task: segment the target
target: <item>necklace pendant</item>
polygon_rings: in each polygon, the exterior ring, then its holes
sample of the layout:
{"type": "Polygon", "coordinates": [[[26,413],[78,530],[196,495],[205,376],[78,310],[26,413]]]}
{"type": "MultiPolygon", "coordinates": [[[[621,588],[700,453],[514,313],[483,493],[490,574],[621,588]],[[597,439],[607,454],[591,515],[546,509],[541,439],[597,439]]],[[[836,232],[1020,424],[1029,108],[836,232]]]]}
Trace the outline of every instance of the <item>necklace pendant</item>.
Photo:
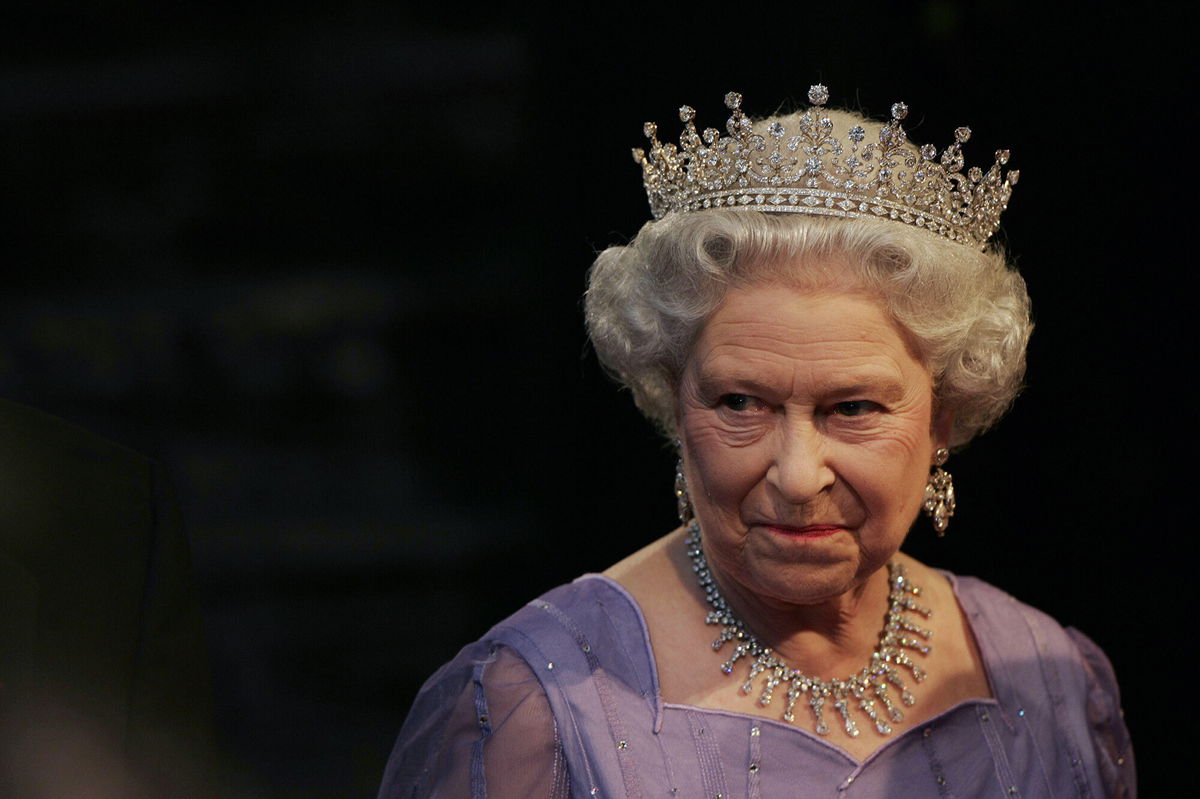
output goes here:
{"type": "Polygon", "coordinates": [[[789,683],[785,704],[783,719],[789,723],[794,723],[794,707],[797,700],[804,690],[799,679],[794,678],[789,683]]]}
{"type": "Polygon", "coordinates": [[[873,723],[877,732],[882,735],[890,734],[892,731],[891,727],[880,717],[874,700],[864,694],[860,694],[860,701],[859,705],[860,709],[873,723]]]}
{"type": "Polygon", "coordinates": [[[810,700],[810,705],[813,711],[815,719],[815,732],[820,735],[828,735],[829,729],[824,720],[822,711],[824,703],[824,696],[820,693],[814,692],[810,700]]]}
{"type": "Polygon", "coordinates": [[[884,707],[892,721],[898,723],[902,721],[904,717],[903,712],[893,704],[888,693],[886,684],[879,683],[874,686],[873,692],[880,702],[884,707]]]}
{"type": "Polygon", "coordinates": [[[848,736],[854,738],[860,734],[857,725],[850,716],[848,706],[848,701],[844,698],[839,698],[834,703],[834,707],[839,712],[842,717],[845,731],[848,736]]]}

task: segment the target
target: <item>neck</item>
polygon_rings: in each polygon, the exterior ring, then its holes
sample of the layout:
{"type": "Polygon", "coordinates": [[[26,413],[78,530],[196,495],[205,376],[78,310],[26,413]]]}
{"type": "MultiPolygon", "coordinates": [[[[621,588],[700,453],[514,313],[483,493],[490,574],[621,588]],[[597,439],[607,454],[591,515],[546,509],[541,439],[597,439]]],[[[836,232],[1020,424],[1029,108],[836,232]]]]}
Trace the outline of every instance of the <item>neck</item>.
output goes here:
{"type": "MultiPolygon", "coordinates": [[[[865,666],[878,646],[889,604],[888,568],[881,567],[840,594],[818,603],[801,605],[782,601],[748,591],[710,562],[709,569],[733,613],[762,644],[771,648],[789,665],[813,676],[825,679],[839,678],[857,672],[865,666]]],[[[697,586],[697,596],[700,602],[705,603],[703,594],[697,586]]]]}

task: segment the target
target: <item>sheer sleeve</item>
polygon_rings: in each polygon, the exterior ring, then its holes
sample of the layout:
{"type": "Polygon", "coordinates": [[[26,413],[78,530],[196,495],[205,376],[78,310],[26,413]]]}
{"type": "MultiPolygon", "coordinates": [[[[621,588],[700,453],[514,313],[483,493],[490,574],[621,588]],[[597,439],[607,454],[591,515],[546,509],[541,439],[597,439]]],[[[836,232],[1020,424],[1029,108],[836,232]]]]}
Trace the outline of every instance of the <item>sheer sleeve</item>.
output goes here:
{"type": "Polygon", "coordinates": [[[423,797],[444,799],[568,799],[569,779],[556,724],[544,690],[527,663],[507,647],[495,647],[476,652],[469,649],[433,676],[421,690],[391,755],[379,795],[380,799],[423,797]]]}
{"type": "Polygon", "coordinates": [[[1087,676],[1088,693],[1087,700],[1087,716],[1097,760],[1107,796],[1116,799],[1136,799],[1136,776],[1133,749],[1120,705],[1119,691],[1112,666],[1100,648],[1084,634],[1073,628],[1068,628],[1068,632],[1080,651],[1087,676]]]}

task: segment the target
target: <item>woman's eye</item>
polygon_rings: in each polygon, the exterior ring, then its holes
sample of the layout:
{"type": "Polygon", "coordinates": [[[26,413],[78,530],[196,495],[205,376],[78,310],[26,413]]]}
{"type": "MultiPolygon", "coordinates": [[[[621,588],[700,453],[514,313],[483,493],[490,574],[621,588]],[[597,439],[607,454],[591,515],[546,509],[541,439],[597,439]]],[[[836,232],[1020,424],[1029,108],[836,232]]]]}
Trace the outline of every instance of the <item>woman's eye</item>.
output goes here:
{"type": "Polygon", "coordinates": [[[759,403],[754,398],[748,395],[740,394],[726,394],[721,397],[719,401],[722,406],[734,411],[743,411],[752,410],[759,403]]]}
{"type": "Polygon", "coordinates": [[[853,401],[846,401],[837,403],[834,407],[834,414],[851,417],[862,415],[879,409],[878,404],[865,400],[857,400],[853,401]]]}

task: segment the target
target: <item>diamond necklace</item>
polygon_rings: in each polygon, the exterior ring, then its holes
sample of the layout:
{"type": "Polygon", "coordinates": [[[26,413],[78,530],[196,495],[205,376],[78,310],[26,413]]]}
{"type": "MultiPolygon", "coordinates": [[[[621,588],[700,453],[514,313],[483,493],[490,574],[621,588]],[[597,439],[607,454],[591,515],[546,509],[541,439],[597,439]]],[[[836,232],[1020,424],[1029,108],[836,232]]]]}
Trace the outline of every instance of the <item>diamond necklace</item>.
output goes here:
{"type": "Polygon", "coordinates": [[[889,693],[889,687],[897,690],[902,705],[911,706],[917,701],[906,685],[898,667],[906,667],[918,683],[925,679],[927,673],[910,658],[905,648],[928,656],[932,631],[921,627],[910,620],[908,610],[929,619],[933,612],[915,601],[922,591],[908,580],[904,565],[889,563],[889,607],[879,644],[872,654],[870,663],[855,675],[826,682],[790,667],[777,657],[771,648],[763,646],[735,615],[717,586],[703,552],[698,521],[692,521],[686,539],[687,551],[700,586],[713,610],[706,615],[706,623],[723,627],[721,632],[711,645],[717,652],[729,641],[736,641],[733,655],[720,666],[723,673],[732,674],[735,663],[744,657],[752,658],[747,678],[741,687],[743,693],[750,694],[756,677],[763,676],[763,689],[757,703],[763,707],[770,705],[778,685],[787,684],[783,720],[795,724],[794,707],[801,695],[807,693],[807,700],[815,718],[815,732],[822,735],[830,733],[822,711],[827,701],[840,713],[847,736],[857,737],[860,731],[849,711],[851,700],[856,701],[858,709],[869,718],[880,736],[893,732],[883,713],[896,724],[904,719],[903,712],[889,693]]]}

